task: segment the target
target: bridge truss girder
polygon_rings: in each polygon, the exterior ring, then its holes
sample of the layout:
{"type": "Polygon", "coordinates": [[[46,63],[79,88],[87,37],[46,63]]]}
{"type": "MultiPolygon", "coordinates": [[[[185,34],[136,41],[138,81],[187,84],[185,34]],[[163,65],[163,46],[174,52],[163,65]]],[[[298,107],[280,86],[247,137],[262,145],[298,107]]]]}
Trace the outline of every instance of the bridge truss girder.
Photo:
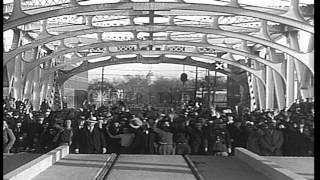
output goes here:
{"type": "MultiPolygon", "coordinates": [[[[16,98],[31,98],[37,108],[41,100],[46,97],[54,78],[54,72],[58,71],[64,75],[59,81],[61,83],[72,76],[77,72],[82,72],[99,66],[137,62],[144,63],[185,63],[189,65],[194,65],[210,69],[212,62],[223,62],[240,68],[252,74],[253,89],[260,108],[283,108],[288,107],[293,103],[295,91],[300,92],[302,98],[313,97],[314,52],[312,43],[306,52],[300,52],[297,32],[302,30],[311,34],[309,41],[313,42],[313,26],[306,21],[299,11],[299,0],[292,0],[291,5],[287,11],[279,11],[275,14],[254,10],[240,5],[237,1],[223,5],[185,3],[184,1],[172,3],[152,2],[133,2],[129,1],[116,3],[108,3],[93,5],[81,5],[75,0],[71,0],[69,5],[52,10],[37,13],[31,10],[27,12],[22,10],[20,0],[15,0],[11,16],[4,21],[3,32],[10,29],[14,30],[14,39],[10,51],[4,52],[4,59],[3,64],[8,67],[10,80],[13,80],[13,93],[16,98]],[[49,33],[54,27],[49,27],[47,19],[64,15],[75,15],[83,17],[84,22],[83,27],[78,30],[55,34],[49,33]],[[261,25],[252,31],[241,30],[235,31],[226,29],[227,24],[220,24],[223,16],[230,17],[239,15],[258,19],[261,25]],[[106,27],[99,27],[95,25],[94,16],[100,14],[122,13],[126,11],[129,14],[135,14],[135,16],[128,16],[129,24],[106,27]],[[197,11],[203,14],[207,13],[211,18],[210,22],[202,23],[204,26],[180,24],[179,12],[197,11]],[[150,20],[149,24],[138,25],[135,22],[139,15],[148,15],[148,11],[160,12],[167,11],[167,16],[159,15],[169,19],[166,23],[155,23],[150,20]],[[69,47],[63,43],[70,38],[77,38],[81,40],[81,35],[97,34],[96,42],[74,47],[69,47]],[[165,48],[160,51],[144,50],[138,48],[147,45],[156,45],[193,47],[193,51],[175,52],[165,48]],[[288,40],[288,46],[280,44],[271,38],[269,22],[280,23],[283,32],[273,32],[281,35],[288,40]],[[132,32],[133,38],[126,41],[109,41],[102,38],[103,33],[111,33],[114,32],[132,32]],[[201,41],[182,40],[184,41],[173,40],[171,33],[182,32],[202,34],[201,41]],[[56,59],[67,59],[63,56],[73,52],[73,58],[68,61],[73,64],[82,62],[81,66],[67,71],[59,69],[65,68],[66,64],[54,65],[56,59]],[[138,40],[138,33],[147,33],[152,34],[156,32],[167,33],[167,38],[160,40],[138,40]],[[92,56],[78,56],[77,53],[92,48],[98,48],[107,47],[105,52],[92,56]],[[214,35],[220,38],[229,38],[238,39],[237,43],[229,44],[224,41],[220,44],[210,42],[210,35],[214,35]],[[21,26],[31,23],[41,21],[40,31],[22,31],[21,26]],[[114,52],[109,47],[129,46],[136,45],[135,51],[114,52]],[[261,46],[265,51],[264,56],[247,47],[247,43],[261,46]],[[111,60],[93,63],[88,62],[88,60],[111,55],[111,60]],[[142,56],[147,54],[159,55],[159,60],[148,61],[142,56]],[[29,32],[36,33],[37,37],[29,43],[22,45],[22,38],[32,39],[29,32]],[[116,58],[116,55],[137,54],[136,58],[130,59],[116,58]],[[164,55],[175,55],[186,56],[185,60],[170,59],[164,55]],[[246,60],[252,62],[244,64],[237,61],[233,55],[241,56],[246,60]],[[279,60],[276,55],[276,51],[284,52],[286,58],[279,60]],[[191,57],[199,57],[210,60],[210,64],[196,60],[191,57]],[[295,75],[298,80],[299,88],[292,90],[295,79],[295,75]],[[49,50],[53,43],[60,41],[58,48],[49,50]],[[215,57],[216,52],[227,52],[223,57],[215,57]],[[199,48],[210,48],[211,52],[201,52],[199,48]],[[32,51],[30,57],[21,54],[32,51]],[[34,87],[33,95],[30,95],[30,86],[34,87]],[[277,106],[273,103],[276,98],[277,106]],[[48,53],[40,53],[44,51],[48,53]]],[[[236,77],[233,73],[229,71],[228,75],[236,77]]],[[[155,16],[150,14],[149,20],[155,16]]]]}

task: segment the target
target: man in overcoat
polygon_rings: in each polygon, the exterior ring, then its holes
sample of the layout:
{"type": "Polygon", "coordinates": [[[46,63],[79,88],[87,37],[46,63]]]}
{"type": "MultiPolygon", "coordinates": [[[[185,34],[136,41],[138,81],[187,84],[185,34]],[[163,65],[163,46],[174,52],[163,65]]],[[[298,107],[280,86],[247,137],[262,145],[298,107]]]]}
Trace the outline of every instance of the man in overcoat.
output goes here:
{"type": "Polygon", "coordinates": [[[102,154],[106,153],[106,142],[103,134],[94,126],[97,122],[97,121],[96,117],[91,117],[87,122],[87,123],[86,127],[85,127],[80,130],[76,140],[76,146],[75,153],[88,154],[102,154]]]}

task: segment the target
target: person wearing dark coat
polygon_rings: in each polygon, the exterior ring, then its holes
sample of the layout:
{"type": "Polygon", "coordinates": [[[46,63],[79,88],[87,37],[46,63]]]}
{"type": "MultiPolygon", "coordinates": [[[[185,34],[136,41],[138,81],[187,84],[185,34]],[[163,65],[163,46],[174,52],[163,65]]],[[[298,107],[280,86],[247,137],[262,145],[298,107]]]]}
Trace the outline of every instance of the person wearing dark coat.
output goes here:
{"type": "Polygon", "coordinates": [[[173,128],[173,141],[175,144],[175,148],[177,156],[178,155],[190,154],[191,153],[191,149],[188,143],[190,137],[189,132],[189,128],[186,124],[185,120],[181,118],[177,118],[175,122],[175,124],[173,128]]]}
{"type": "MultiPolygon", "coordinates": [[[[111,138],[107,133],[106,136],[106,142],[108,142],[107,145],[107,149],[108,153],[114,153],[119,154],[121,149],[120,139],[115,138],[111,138]]],[[[109,130],[110,134],[114,136],[120,134],[120,123],[118,121],[114,121],[111,125],[108,130],[109,130]]]]}
{"type": "Polygon", "coordinates": [[[241,121],[235,121],[235,122],[228,125],[227,124],[227,129],[230,134],[230,139],[232,147],[232,151],[231,154],[234,154],[234,148],[236,147],[240,147],[245,148],[247,143],[248,136],[248,132],[246,130],[244,124],[243,126],[241,121]]]}
{"type": "Polygon", "coordinates": [[[146,128],[144,132],[145,136],[145,154],[157,154],[158,145],[156,139],[157,141],[157,133],[151,128],[154,124],[154,119],[152,118],[148,118],[147,121],[146,128]]]}
{"type": "Polygon", "coordinates": [[[282,147],[284,140],[283,135],[281,131],[276,129],[276,121],[274,120],[269,120],[271,121],[267,122],[267,126],[263,129],[264,131],[263,135],[260,137],[259,141],[260,147],[260,151],[262,156],[281,156],[282,154],[282,147]]]}
{"type": "Polygon", "coordinates": [[[13,132],[16,138],[16,141],[13,146],[13,152],[17,153],[21,151],[24,147],[24,132],[22,131],[23,129],[21,128],[22,124],[21,121],[18,121],[16,124],[15,129],[14,127],[13,132]]]}
{"type": "Polygon", "coordinates": [[[196,155],[202,154],[203,152],[203,137],[204,135],[203,130],[203,126],[201,122],[195,122],[194,125],[193,123],[189,129],[189,143],[191,150],[191,154],[196,155]]]}
{"type": "Polygon", "coordinates": [[[132,154],[144,154],[145,152],[145,145],[146,137],[143,131],[141,126],[143,125],[142,121],[138,118],[133,118],[135,119],[130,120],[129,126],[133,129],[132,130],[135,134],[134,138],[131,145],[130,144],[130,149],[132,154]]]}
{"type": "Polygon", "coordinates": [[[248,149],[250,151],[259,155],[260,153],[260,149],[259,140],[260,136],[264,135],[263,134],[263,131],[260,129],[259,129],[257,125],[256,125],[252,122],[251,122],[247,124],[247,128],[248,136],[246,145],[246,149],[248,149]]]}
{"type": "Polygon", "coordinates": [[[97,118],[93,117],[87,121],[87,126],[79,131],[79,133],[75,144],[76,146],[75,153],[88,154],[102,154],[106,153],[107,149],[106,148],[106,142],[103,134],[98,130],[94,127],[97,118]]]}
{"type": "Polygon", "coordinates": [[[308,149],[308,145],[310,144],[306,138],[302,133],[300,133],[298,129],[293,127],[295,125],[292,125],[288,124],[286,128],[283,131],[284,136],[283,151],[283,155],[286,156],[304,156],[308,154],[306,149],[308,149]]]}
{"type": "Polygon", "coordinates": [[[204,144],[205,150],[209,155],[224,156],[228,156],[228,153],[231,153],[231,148],[230,137],[229,133],[226,129],[224,124],[221,119],[215,119],[214,121],[210,120],[209,121],[208,126],[204,133],[204,144]]]}
{"type": "Polygon", "coordinates": [[[173,134],[171,131],[170,126],[170,122],[168,121],[164,121],[160,122],[162,123],[160,127],[158,129],[157,124],[159,120],[160,119],[156,119],[155,122],[155,123],[152,127],[155,133],[156,132],[158,136],[158,145],[159,143],[158,149],[158,153],[161,155],[174,155],[175,153],[173,141],[173,134]]]}

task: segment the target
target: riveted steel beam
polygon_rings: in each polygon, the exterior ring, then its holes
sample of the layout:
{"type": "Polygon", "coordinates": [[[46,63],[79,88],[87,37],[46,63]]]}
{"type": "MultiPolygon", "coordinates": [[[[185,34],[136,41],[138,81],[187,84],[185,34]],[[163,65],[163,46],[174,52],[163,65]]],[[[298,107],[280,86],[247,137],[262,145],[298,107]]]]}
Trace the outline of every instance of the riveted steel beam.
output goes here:
{"type": "Polygon", "coordinates": [[[239,55],[253,59],[274,69],[283,79],[285,82],[285,77],[281,70],[283,63],[276,63],[269,61],[266,60],[250,53],[230,48],[213,45],[211,45],[204,43],[187,42],[183,41],[164,40],[152,41],[149,40],[145,41],[139,40],[136,40],[132,41],[122,41],[108,42],[96,43],[88,45],[72,48],[70,48],[55,52],[48,56],[41,58],[36,61],[34,61],[28,65],[28,70],[32,70],[33,68],[46,61],[56,57],[61,56],[65,54],[73,52],[77,52],[91,48],[100,48],[112,46],[131,45],[139,45],[137,46],[153,44],[154,45],[177,45],[192,46],[201,47],[212,48],[219,51],[228,52],[230,53],[239,55]]]}
{"type": "MultiPolygon", "coordinates": [[[[190,57],[187,57],[183,59],[172,58],[163,56],[157,57],[151,57],[146,58],[139,56],[135,57],[129,58],[121,58],[111,57],[110,59],[102,61],[92,63],[86,62],[77,67],[70,70],[62,71],[63,72],[63,76],[58,79],[59,83],[63,83],[70,78],[75,75],[92,69],[104,66],[118,65],[120,64],[141,63],[147,63],[151,61],[153,62],[164,63],[177,64],[195,66],[211,70],[212,71],[216,71],[223,74],[232,76],[233,78],[238,77],[242,75],[243,74],[237,74],[224,70],[217,70],[214,68],[214,64],[204,62],[200,62],[189,58],[190,57]]],[[[46,72],[46,76],[64,67],[64,65],[60,65],[60,67],[55,67],[51,69],[46,72]]]]}
{"type": "Polygon", "coordinates": [[[155,56],[168,55],[179,55],[184,56],[197,57],[210,60],[216,61],[232,65],[240,68],[253,74],[258,78],[264,83],[264,80],[262,76],[262,71],[260,70],[253,69],[251,68],[234,61],[231,61],[226,59],[210,56],[187,52],[182,52],[162,51],[131,51],[129,52],[110,52],[102,53],[98,55],[83,57],[75,59],[72,59],[73,63],[87,61],[93,59],[105,57],[110,56],[124,55],[133,54],[139,54],[143,56],[152,56],[157,55],[155,56]]]}
{"type": "Polygon", "coordinates": [[[114,10],[124,10],[147,11],[159,11],[164,10],[168,11],[173,10],[189,10],[198,11],[217,12],[253,17],[258,18],[270,21],[277,22],[309,32],[314,34],[314,27],[308,23],[295,19],[288,18],[288,17],[254,10],[246,9],[243,7],[236,7],[216,5],[206,4],[183,3],[157,2],[152,3],[148,2],[137,2],[133,3],[108,3],[104,4],[84,5],[67,7],[62,9],[49,11],[30,15],[29,16],[17,15],[9,19],[3,26],[4,31],[21,25],[57,16],[66,15],[76,14],[81,15],[81,13],[114,10]]]}
{"type": "Polygon", "coordinates": [[[117,32],[132,31],[136,32],[143,31],[143,32],[148,31],[158,31],[156,32],[165,31],[173,31],[194,32],[208,34],[214,34],[223,35],[229,37],[237,38],[242,39],[248,41],[255,42],[279,50],[288,54],[296,58],[303,63],[309,68],[312,73],[314,72],[312,68],[310,68],[309,64],[306,58],[307,54],[297,51],[287,47],[280,44],[256,37],[239,33],[237,33],[221,30],[207,28],[203,28],[186,26],[178,26],[158,25],[154,26],[147,25],[143,26],[131,26],[113,27],[109,27],[90,29],[86,29],[72,32],[64,33],[59,35],[44,39],[37,40],[34,42],[23,46],[15,50],[5,53],[4,54],[4,59],[3,63],[5,64],[13,58],[16,54],[24,51],[28,49],[54,41],[60,40],[66,38],[88,34],[103,32],[117,32]]]}

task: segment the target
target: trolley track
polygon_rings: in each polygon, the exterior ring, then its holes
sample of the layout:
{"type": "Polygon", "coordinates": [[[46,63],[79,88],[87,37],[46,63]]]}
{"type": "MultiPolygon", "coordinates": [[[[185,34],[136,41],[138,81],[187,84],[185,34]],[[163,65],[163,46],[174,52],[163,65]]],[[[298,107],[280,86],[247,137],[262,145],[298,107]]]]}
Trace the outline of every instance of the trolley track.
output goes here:
{"type": "Polygon", "coordinates": [[[95,180],[102,180],[107,179],[107,177],[111,171],[114,165],[118,159],[120,155],[118,154],[112,153],[109,158],[108,158],[106,163],[104,167],[99,171],[97,175],[94,179],[95,180]]]}

